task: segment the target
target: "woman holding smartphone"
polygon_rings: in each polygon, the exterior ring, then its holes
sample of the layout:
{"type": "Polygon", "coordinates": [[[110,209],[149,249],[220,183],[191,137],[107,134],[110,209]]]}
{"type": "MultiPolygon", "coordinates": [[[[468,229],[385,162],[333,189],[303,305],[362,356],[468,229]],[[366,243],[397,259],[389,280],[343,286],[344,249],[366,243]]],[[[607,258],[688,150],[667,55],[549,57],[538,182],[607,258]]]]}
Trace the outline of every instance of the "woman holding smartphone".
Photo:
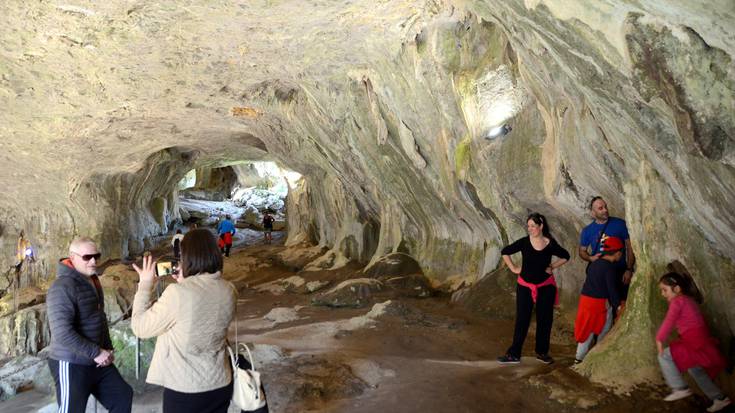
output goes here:
{"type": "Polygon", "coordinates": [[[176,282],[168,286],[156,303],[151,303],[156,282],[156,263],[151,255],[144,257],[142,267],[132,264],[140,277],[138,289],[134,299],[131,326],[135,335],[141,338],[158,337],[146,381],[164,387],[163,398],[163,412],[219,412],[226,413],[232,394],[232,370],[226,347],[227,330],[235,312],[237,293],[233,285],[221,277],[223,261],[214,235],[207,229],[196,229],[187,233],[181,242],[181,259],[178,271],[171,275],[176,282]]]}

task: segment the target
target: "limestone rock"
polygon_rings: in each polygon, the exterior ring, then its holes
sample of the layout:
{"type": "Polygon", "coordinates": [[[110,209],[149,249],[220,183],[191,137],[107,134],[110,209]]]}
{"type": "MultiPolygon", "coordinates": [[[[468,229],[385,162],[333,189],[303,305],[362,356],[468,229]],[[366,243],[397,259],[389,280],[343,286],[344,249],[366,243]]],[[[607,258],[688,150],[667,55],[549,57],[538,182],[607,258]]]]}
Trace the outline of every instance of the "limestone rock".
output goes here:
{"type": "Polygon", "coordinates": [[[12,293],[4,295],[0,300],[0,317],[4,317],[14,311],[17,304],[17,310],[18,310],[44,303],[46,298],[46,292],[38,287],[31,287],[18,290],[17,298],[12,293]]]}
{"type": "Polygon", "coordinates": [[[369,265],[364,271],[366,276],[377,278],[385,276],[402,276],[412,274],[424,274],[420,266],[416,260],[408,254],[400,253],[393,253],[382,257],[369,265]]]}
{"type": "Polygon", "coordinates": [[[277,280],[259,285],[255,288],[260,291],[267,291],[277,295],[283,294],[286,291],[293,292],[304,291],[306,283],[305,279],[299,276],[292,276],[287,278],[277,280]]]}
{"type": "Polygon", "coordinates": [[[269,399],[269,409],[277,411],[288,405],[302,406],[301,411],[316,409],[331,401],[360,395],[367,389],[367,385],[352,372],[349,365],[339,360],[306,355],[291,359],[289,365],[270,364],[268,368],[273,377],[281,377],[284,381],[272,390],[266,381],[265,389],[269,399]],[[293,369],[296,365],[295,375],[293,369]]]}
{"type": "Polygon", "coordinates": [[[275,257],[285,265],[293,268],[299,270],[301,269],[309,263],[325,253],[324,248],[318,246],[298,245],[293,245],[278,253],[275,257]]]}
{"type": "Polygon", "coordinates": [[[387,287],[385,288],[392,290],[396,296],[408,297],[425,298],[432,295],[433,291],[429,281],[425,276],[417,274],[409,274],[411,275],[393,277],[387,276],[378,278],[387,287]]]}
{"type": "Polygon", "coordinates": [[[316,297],[312,299],[312,304],[334,307],[363,307],[371,302],[373,295],[384,288],[382,283],[378,280],[367,278],[361,278],[344,281],[328,291],[321,293],[316,297]]]}
{"type": "Polygon", "coordinates": [[[129,317],[132,306],[133,298],[137,289],[139,275],[128,265],[117,264],[106,268],[103,274],[100,278],[100,282],[103,288],[105,303],[105,309],[108,319],[114,322],[123,318],[129,317]]]}
{"type": "Polygon", "coordinates": [[[280,323],[284,323],[297,320],[301,318],[298,314],[298,308],[274,308],[265,315],[263,319],[270,321],[277,324],[280,323]]]}
{"type": "Polygon", "coordinates": [[[529,384],[549,391],[549,398],[562,404],[571,406],[575,408],[587,410],[598,408],[607,402],[611,399],[611,395],[600,387],[591,389],[589,385],[586,385],[584,378],[570,370],[566,369],[557,369],[549,373],[531,376],[528,380],[529,384]]]}
{"type": "Polygon", "coordinates": [[[349,258],[342,254],[340,251],[330,250],[323,255],[310,262],[304,267],[304,271],[310,271],[333,270],[341,268],[349,263],[349,258]]]}
{"type": "Polygon", "coordinates": [[[179,214],[182,220],[182,221],[187,222],[190,220],[191,216],[187,210],[183,208],[179,208],[179,214]]]}
{"type": "Polygon", "coordinates": [[[0,366],[0,400],[5,400],[13,396],[19,392],[34,387],[38,387],[41,382],[48,381],[49,377],[44,380],[43,375],[49,376],[47,364],[46,360],[38,357],[28,355],[15,358],[0,366]]]}
{"type": "Polygon", "coordinates": [[[324,288],[330,284],[330,282],[328,281],[308,281],[305,286],[307,291],[311,293],[318,291],[324,288]]]}
{"type": "Polygon", "coordinates": [[[479,314],[491,317],[497,317],[511,319],[515,318],[515,307],[516,282],[517,276],[506,268],[502,268],[490,273],[472,285],[463,287],[452,294],[452,301],[456,302],[465,307],[479,314]]]}
{"type": "Polygon", "coordinates": [[[0,356],[4,357],[25,355],[26,354],[37,354],[39,351],[50,343],[50,333],[46,313],[46,308],[44,303],[39,305],[28,307],[0,318],[0,356]]]}

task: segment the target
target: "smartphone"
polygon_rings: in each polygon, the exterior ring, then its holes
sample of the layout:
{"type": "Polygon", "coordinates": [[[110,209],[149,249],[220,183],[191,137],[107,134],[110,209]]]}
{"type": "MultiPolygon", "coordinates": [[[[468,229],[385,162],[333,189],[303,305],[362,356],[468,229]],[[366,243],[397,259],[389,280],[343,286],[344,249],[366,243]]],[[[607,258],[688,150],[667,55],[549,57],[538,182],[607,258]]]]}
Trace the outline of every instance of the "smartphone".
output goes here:
{"type": "Polygon", "coordinates": [[[161,277],[170,275],[178,271],[178,263],[174,261],[167,261],[169,262],[163,261],[165,262],[157,262],[156,267],[156,276],[161,277]]]}

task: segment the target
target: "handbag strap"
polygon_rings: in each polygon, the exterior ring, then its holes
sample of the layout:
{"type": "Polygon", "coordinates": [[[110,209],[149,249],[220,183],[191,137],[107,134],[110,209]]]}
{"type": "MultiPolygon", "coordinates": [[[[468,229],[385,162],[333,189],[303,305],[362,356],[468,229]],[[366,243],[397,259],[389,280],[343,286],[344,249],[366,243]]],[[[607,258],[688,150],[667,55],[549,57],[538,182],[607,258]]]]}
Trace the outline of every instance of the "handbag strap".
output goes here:
{"type": "Polygon", "coordinates": [[[233,375],[237,368],[238,368],[236,358],[230,346],[228,344],[226,347],[229,353],[230,359],[231,360],[233,375]]]}
{"type": "Polygon", "coordinates": [[[249,348],[245,343],[240,343],[240,345],[244,347],[248,355],[249,360],[251,365],[251,369],[254,371],[257,371],[253,357],[249,348]]]}

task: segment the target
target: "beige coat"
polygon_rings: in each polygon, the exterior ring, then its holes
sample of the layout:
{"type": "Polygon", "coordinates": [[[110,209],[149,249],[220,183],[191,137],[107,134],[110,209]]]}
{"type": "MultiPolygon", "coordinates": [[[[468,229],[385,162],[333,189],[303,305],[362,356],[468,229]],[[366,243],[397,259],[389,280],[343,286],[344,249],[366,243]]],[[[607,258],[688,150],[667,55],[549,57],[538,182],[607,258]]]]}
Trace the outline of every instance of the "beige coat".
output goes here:
{"type": "Polygon", "coordinates": [[[231,382],[232,375],[230,362],[225,343],[227,330],[235,311],[237,291],[231,283],[222,279],[221,273],[201,274],[185,278],[182,282],[168,285],[158,301],[151,305],[154,283],[141,282],[134,299],[131,324],[134,334],[141,338],[158,337],[146,381],[180,392],[191,393],[205,392],[226,386],[231,382]]]}

